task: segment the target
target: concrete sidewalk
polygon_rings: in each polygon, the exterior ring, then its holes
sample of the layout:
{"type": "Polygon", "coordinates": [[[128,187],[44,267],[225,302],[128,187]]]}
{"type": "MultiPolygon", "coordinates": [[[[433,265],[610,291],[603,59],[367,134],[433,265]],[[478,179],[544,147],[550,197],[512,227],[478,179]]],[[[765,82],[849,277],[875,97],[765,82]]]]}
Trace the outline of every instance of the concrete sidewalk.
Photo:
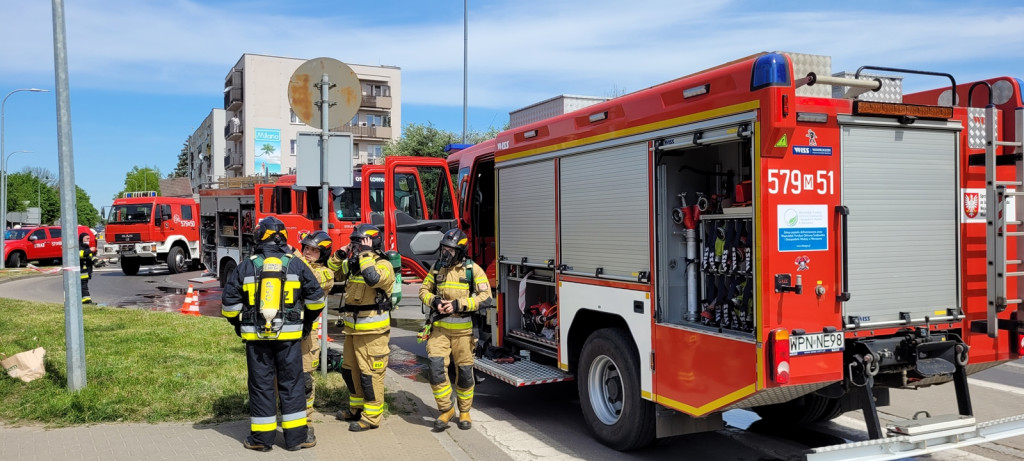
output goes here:
{"type": "Polygon", "coordinates": [[[249,460],[258,457],[265,459],[393,459],[416,460],[507,460],[512,459],[475,429],[465,431],[453,426],[443,433],[431,432],[435,412],[429,386],[402,377],[389,370],[386,382],[388,393],[393,395],[397,411],[386,418],[380,428],[359,433],[348,432],[348,422],[338,421],[331,415],[317,413],[310,419],[318,440],[317,447],[293,452],[285,451],[280,433],[274,449],[268,453],[259,453],[243,448],[241,442],[249,432],[249,421],[238,421],[214,425],[200,425],[177,423],[147,424],[104,424],[56,429],[46,429],[38,427],[3,427],[0,431],[0,460],[156,460],[160,459],[249,460]]]}

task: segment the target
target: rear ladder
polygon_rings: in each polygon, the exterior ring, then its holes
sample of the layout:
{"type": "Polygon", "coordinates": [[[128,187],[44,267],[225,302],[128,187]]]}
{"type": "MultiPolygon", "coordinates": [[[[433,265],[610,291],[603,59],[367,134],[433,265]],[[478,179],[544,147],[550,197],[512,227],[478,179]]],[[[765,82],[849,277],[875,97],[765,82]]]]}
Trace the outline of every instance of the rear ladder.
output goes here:
{"type": "MultiPolygon", "coordinates": [[[[1024,300],[1019,298],[1007,299],[1007,278],[1024,276],[1024,241],[1017,245],[1017,254],[1008,261],[1006,253],[1006,239],[1011,237],[1015,238],[1024,236],[1024,231],[1008,231],[1004,226],[1013,225],[1020,229],[1024,221],[1024,199],[1015,199],[1015,216],[1013,221],[1006,221],[1006,198],[1024,196],[1024,163],[1021,159],[1022,145],[1024,138],[1024,108],[1017,108],[1015,114],[1016,142],[998,141],[997,111],[993,104],[989,104],[984,108],[985,122],[986,213],[987,273],[987,319],[985,331],[990,338],[998,338],[999,322],[996,316],[1010,305],[1020,305],[1024,300]],[[1014,181],[998,181],[996,177],[997,152],[1001,146],[1013,146],[1016,159],[1016,172],[1014,181]],[[1008,185],[1016,189],[1009,190],[1008,185]],[[1013,271],[1009,266],[1015,266],[1013,271]]],[[[1023,292],[1018,290],[1018,297],[1023,292]]]]}

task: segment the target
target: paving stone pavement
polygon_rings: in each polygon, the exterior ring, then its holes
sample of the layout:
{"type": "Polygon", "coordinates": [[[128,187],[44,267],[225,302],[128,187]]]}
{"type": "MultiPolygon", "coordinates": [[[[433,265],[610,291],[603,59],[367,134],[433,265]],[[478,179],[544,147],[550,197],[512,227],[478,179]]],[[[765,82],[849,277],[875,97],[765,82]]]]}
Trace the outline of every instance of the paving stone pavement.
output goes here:
{"type": "Polygon", "coordinates": [[[291,453],[283,448],[283,436],[279,433],[275,448],[266,454],[243,449],[241,442],[248,433],[248,421],[236,421],[213,425],[178,423],[144,424],[102,424],[54,429],[38,427],[0,427],[0,460],[98,460],[109,461],[132,460],[219,460],[287,459],[306,460],[334,459],[421,460],[511,460],[509,456],[476,429],[465,431],[453,427],[442,433],[431,432],[431,426],[436,412],[429,386],[402,377],[389,370],[386,381],[388,391],[402,408],[401,413],[389,415],[378,429],[357,433],[348,432],[348,422],[337,421],[332,415],[317,413],[310,419],[317,436],[317,446],[291,453]]]}

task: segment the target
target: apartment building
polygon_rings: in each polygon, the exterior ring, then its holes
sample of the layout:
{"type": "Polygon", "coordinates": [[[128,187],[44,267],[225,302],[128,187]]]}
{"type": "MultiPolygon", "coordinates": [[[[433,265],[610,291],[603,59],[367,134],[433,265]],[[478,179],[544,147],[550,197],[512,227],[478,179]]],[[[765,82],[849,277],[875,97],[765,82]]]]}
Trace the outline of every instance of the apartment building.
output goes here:
{"type": "MultiPolygon", "coordinates": [[[[301,122],[290,109],[287,90],[290,77],[305,59],[248,54],[244,54],[226,75],[224,87],[224,115],[223,130],[224,146],[220,153],[223,175],[212,178],[272,174],[286,174],[295,170],[296,141],[298,132],[315,132],[319,131],[301,122]]],[[[362,93],[361,105],[356,115],[350,120],[338,122],[330,131],[352,133],[354,137],[353,164],[377,163],[381,160],[383,147],[388,141],[400,138],[401,116],[401,69],[394,66],[370,66],[345,63],[354,71],[360,82],[362,93]]]]}
{"type": "Polygon", "coordinates": [[[190,175],[192,190],[207,187],[218,179],[225,177],[225,167],[227,162],[223,160],[225,149],[227,143],[222,130],[226,123],[225,110],[214,108],[188,139],[186,145],[189,158],[190,175]]]}

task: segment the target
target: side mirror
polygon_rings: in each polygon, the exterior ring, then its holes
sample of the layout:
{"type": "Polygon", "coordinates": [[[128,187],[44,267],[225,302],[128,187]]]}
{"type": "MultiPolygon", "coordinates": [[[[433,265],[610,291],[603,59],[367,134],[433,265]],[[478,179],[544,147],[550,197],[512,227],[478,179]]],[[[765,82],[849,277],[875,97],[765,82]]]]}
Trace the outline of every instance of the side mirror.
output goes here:
{"type": "Polygon", "coordinates": [[[38,240],[38,237],[34,235],[33,235],[28,238],[29,241],[34,241],[38,240]]]}

